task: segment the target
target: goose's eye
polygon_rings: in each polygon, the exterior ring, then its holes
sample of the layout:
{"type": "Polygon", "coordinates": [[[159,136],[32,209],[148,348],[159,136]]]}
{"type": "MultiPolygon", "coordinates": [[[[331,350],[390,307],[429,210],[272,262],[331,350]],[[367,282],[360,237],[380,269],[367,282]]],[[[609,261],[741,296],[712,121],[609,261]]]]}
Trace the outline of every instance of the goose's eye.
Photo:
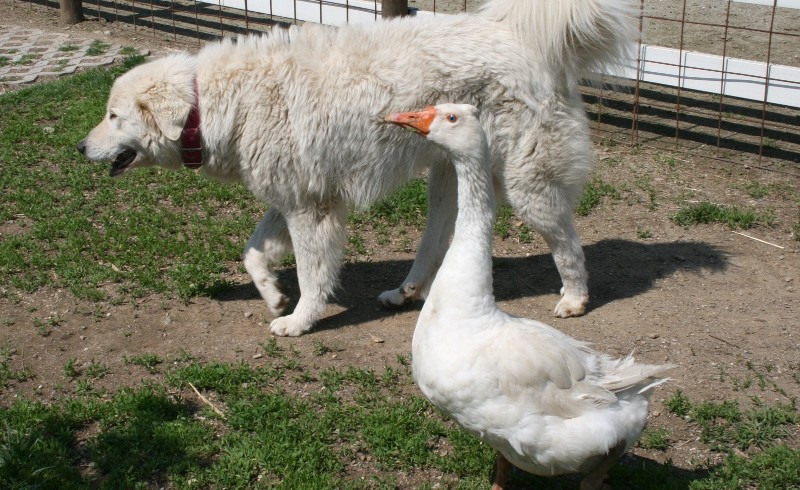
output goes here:
{"type": "Polygon", "coordinates": [[[446,120],[451,123],[454,123],[458,121],[458,116],[455,114],[451,113],[446,116],[446,120]]]}

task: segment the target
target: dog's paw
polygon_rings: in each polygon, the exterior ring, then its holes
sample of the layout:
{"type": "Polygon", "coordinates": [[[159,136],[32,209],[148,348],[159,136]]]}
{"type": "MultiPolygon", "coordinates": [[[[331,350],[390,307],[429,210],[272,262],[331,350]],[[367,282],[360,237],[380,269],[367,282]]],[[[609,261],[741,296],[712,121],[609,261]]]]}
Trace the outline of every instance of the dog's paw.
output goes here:
{"type": "Polygon", "coordinates": [[[564,288],[562,288],[561,293],[562,297],[554,309],[554,315],[557,317],[564,318],[582,316],[585,312],[586,306],[588,302],[588,296],[582,296],[576,297],[565,294],[564,288]]]}
{"type": "Polygon", "coordinates": [[[416,286],[410,283],[407,283],[397,289],[386,291],[380,294],[378,298],[382,305],[387,308],[397,308],[415,299],[415,295],[417,290],[416,286]]]}
{"type": "Polygon", "coordinates": [[[307,322],[300,320],[296,315],[288,315],[274,319],[270,324],[270,332],[277,336],[300,336],[307,332],[313,326],[307,322]]]}
{"type": "Polygon", "coordinates": [[[268,298],[264,298],[269,309],[272,314],[276,316],[280,316],[285,309],[290,299],[285,295],[281,293],[278,293],[268,298]]]}
{"type": "Polygon", "coordinates": [[[379,295],[378,299],[383,306],[387,308],[396,308],[402,306],[407,300],[405,296],[401,293],[399,289],[396,289],[383,292],[379,295]]]}

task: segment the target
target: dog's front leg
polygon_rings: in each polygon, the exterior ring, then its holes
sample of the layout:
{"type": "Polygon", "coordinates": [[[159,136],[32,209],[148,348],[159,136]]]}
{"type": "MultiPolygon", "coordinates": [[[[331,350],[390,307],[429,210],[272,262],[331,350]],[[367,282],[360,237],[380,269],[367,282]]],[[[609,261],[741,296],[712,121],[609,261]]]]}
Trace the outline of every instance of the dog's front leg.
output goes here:
{"type": "Polygon", "coordinates": [[[457,185],[455,172],[452,165],[447,162],[437,162],[430,168],[428,189],[429,201],[427,225],[417,251],[414,263],[408,275],[399,288],[383,292],[379,296],[379,301],[386,307],[397,307],[415,299],[424,299],[446,252],[455,221],[457,206],[457,185]]]}
{"type": "Polygon", "coordinates": [[[284,217],[276,209],[272,208],[265,214],[254,233],[248,241],[244,253],[244,265],[258,290],[273,315],[280,316],[289,300],[279,289],[276,276],[270,269],[271,264],[276,263],[290,251],[292,246],[291,240],[284,217]]]}
{"type": "Polygon", "coordinates": [[[296,258],[298,280],[301,296],[293,313],[271,321],[270,330],[273,334],[281,336],[298,336],[310,330],[323,313],[327,298],[332,292],[337,283],[346,236],[347,205],[338,201],[331,201],[315,207],[292,212],[285,215],[296,258]]]}

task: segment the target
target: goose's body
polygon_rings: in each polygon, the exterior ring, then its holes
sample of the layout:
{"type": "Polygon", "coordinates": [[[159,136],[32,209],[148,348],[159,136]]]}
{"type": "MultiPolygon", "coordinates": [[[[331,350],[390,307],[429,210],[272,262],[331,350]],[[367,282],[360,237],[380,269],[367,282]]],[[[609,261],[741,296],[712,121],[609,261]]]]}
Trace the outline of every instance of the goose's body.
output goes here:
{"type": "MultiPolygon", "coordinates": [[[[493,295],[491,254],[494,204],[486,138],[478,119],[477,109],[467,105],[442,104],[419,112],[389,115],[386,120],[416,130],[451,154],[458,178],[458,216],[453,240],[420,314],[412,342],[413,371],[416,383],[433,404],[456,420],[466,430],[480,438],[516,466],[534,474],[549,475],[578,472],[589,473],[582,486],[589,489],[600,485],[610,465],[639,438],[647,419],[650,389],[660,383],[651,377],[672,366],[636,365],[631,357],[617,360],[596,352],[587,345],[543,323],[510,315],[498,309],[493,295]]],[[[498,457],[498,480],[502,468],[498,457]]]]}

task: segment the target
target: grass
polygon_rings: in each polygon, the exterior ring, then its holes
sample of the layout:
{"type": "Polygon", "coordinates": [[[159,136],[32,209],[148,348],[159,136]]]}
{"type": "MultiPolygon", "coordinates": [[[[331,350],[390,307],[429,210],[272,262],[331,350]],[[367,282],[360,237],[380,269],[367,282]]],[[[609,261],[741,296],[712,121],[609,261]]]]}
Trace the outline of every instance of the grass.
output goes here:
{"type": "Polygon", "coordinates": [[[103,54],[112,46],[109,44],[98,40],[94,40],[87,50],[86,53],[87,56],[98,56],[103,54]]]}
{"type": "MultiPolygon", "coordinates": [[[[262,346],[271,360],[260,367],[241,363],[203,363],[185,356],[164,363],[164,375],[158,383],[149,382],[108,393],[94,387],[95,380],[87,373],[77,373],[76,393],[48,405],[19,398],[0,411],[0,478],[8,488],[137,488],[154,485],[173,488],[261,488],[265,487],[353,489],[397,487],[395,476],[422,474],[426,480],[432,477],[453,488],[483,488],[490,480],[495,453],[440,414],[414,389],[407,358],[401,356],[381,371],[352,367],[314,369],[296,351],[282,347],[272,339],[262,346]],[[316,386],[305,394],[285,384],[291,379],[316,386]],[[198,389],[210,402],[201,404],[189,386],[198,389]],[[353,474],[347,468],[354,463],[361,469],[353,474]],[[360,478],[364,474],[371,475],[368,484],[360,478]]],[[[797,471],[799,451],[784,444],[790,426],[799,420],[794,404],[768,406],[756,399],[746,410],[734,402],[693,402],[679,391],[665,403],[669,411],[700,425],[702,440],[725,457],[722,464],[711,468],[710,473],[676,473],[669,462],[661,465],[645,459],[639,464],[618,464],[611,472],[611,483],[622,488],[704,489],[741,488],[795,488],[800,482],[797,471]]],[[[541,478],[515,471],[513,487],[575,488],[575,477],[541,478]]],[[[663,452],[670,448],[670,435],[664,428],[647,428],[638,446],[663,452]]],[[[143,356],[142,365],[158,364],[152,356],[143,356]]]]}
{"type": "Polygon", "coordinates": [[[145,368],[149,373],[154,374],[159,371],[158,366],[164,362],[157,354],[149,353],[145,353],[143,354],[129,357],[124,359],[126,364],[137,365],[145,368]]]}
{"type": "Polygon", "coordinates": [[[594,176],[586,185],[582,196],[577,206],[576,211],[580,216],[588,216],[595,207],[599,206],[604,198],[608,197],[616,201],[621,200],[621,195],[618,189],[612,185],[606,182],[600,176],[594,176]]]}
{"type": "Polygon", "coordinates": [[[698,424],[701,430],[700,439],[714,451],[722,453],[727,457],[722,465],[713,469],[709,480],[692,483],[692,489],[750,488],[797,488],[800,482],[798,457],[800,450],[791,448],[784,442],[791,433],[791,427],[797,425],[800,419],[794,399],[789,404],[765,405],[759,397],[751,397],[751,407],[744,409],[737,402],[731,401],[693,403],[679,390],[665,404],[670,412],[698,424]]]}
{"type": "Polygon", "coordinates": [[[0,351],[0,388],[4,388],[13,382],[20,383],[32,378],[32,370],[28,367],[22,367],[18,369],[11,368],[11,362],[13,357],[16,352],[5,348],[0,351]]]}
{"type": "Polygon", "coordinates": [[[172,292],[182,298],[212,293],[228,286],[221,276],[239,261],[245,240],[265,209],[243,187],[219,185],[192,172],[140,171],[118,180],[107,177],[107,166],[87,163],[73,147],[103,116],[105,99],[112,80],[125,69],[121,67],[110,70],[92,70],[52,83],[0,96],[0,126],[5,128],[0,139],[0,158],[5,164],[0,180],[0,221],[23,221],[24,227],[0,241],[0,285],[29,293],[45,286],[66,288],[81,299],[110,300],[115,297],[134,298],[148,292],[172,292]],[[54,131],[42,130],[46,124],[54,131]]]}
{"type": "Polygon", "coordinates": [[[735,206],[724,206],[708,202],[701,202],[682,207],[679,211],[672,216],[672,220],[677,224],[686,227],[699,224],[720,223],[728,225],[731,229],[747,229],[759,224],[772,227],[775,223],[775,215],[769,212],[759,213],[750,209],[745,209],[735,206]]]}

